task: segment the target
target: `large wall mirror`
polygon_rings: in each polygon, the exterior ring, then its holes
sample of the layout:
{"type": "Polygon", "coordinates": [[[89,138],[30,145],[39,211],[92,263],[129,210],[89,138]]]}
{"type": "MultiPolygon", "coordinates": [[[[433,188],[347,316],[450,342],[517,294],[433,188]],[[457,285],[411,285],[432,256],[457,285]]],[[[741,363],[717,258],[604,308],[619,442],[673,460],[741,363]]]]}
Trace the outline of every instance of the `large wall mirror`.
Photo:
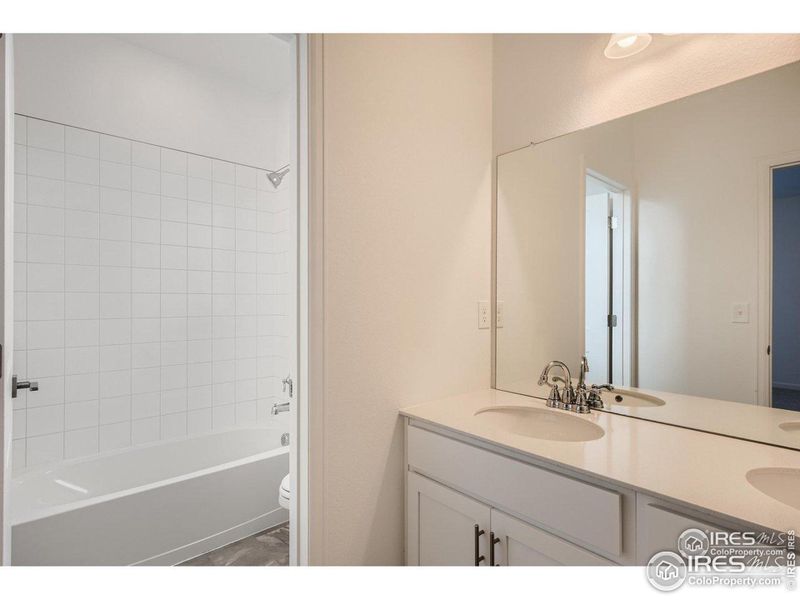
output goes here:
{"type": "Polygon", "coordinates": [[[575,367],[583,354],[588,358],[590,383],[611,383],[616,390],[602,393],[606,411],[800,449],[800,62],[602,124],[497,157],[496,299],[503,312],[502,327],[496,328],[495,385],[498,389],[546,398],[548,389],[537,383],[546,362],[557,359],[575,367]]]}

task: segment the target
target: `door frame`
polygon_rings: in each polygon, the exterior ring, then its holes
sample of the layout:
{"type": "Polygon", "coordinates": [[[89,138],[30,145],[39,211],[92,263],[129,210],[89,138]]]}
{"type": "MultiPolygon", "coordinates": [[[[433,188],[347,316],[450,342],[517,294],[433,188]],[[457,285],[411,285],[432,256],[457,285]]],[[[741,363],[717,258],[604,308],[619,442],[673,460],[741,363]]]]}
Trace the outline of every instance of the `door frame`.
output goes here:
{"type": "Polygon", "coordinates": [[[756,395],[757,405],[772,407],[772,318],[773,236],[772,226],[773,212],[772,173],[774,169],[800,163],[800,149],[789,152],[778,154],[760,160],[757,166],[758,172],[758,258],[757,345],[756,349],[757,359],[756,395]],[[770,348],[769,354],[766,348],[770,348]]]}
{"type": "Polygon", "coordinates": [[[3,291],[0,295],[0,310],[2,314],[0,321],[0,341],[4,350],[0,356],[0,382],[2,403],[0,407],[0,565],[11,565],[10,548],[9,490],[11,469],[11,420],[12,412],[10,384],[13,367],[13,256],[14,239],[13,230],[14,133],[13,78],[13,35],[0,33],[0,104],[2,111],[0,130],[2,167],[0,171],[0,197],[2,204],[0,215],[3,242],[0,246],[3,269],[3,291]]]}

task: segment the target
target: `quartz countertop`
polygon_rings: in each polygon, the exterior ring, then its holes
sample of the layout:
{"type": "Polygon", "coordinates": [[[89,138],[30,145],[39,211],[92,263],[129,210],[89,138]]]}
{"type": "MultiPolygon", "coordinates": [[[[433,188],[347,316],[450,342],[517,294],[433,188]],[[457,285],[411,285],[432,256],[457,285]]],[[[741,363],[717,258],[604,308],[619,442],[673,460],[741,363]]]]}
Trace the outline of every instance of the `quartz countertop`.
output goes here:
{"type": "Polygon", "coordinates": [[[582,415],[546,408],[544,400],[492,389],[485,389],[404,408],[400,412],[404,416],[546,461],[629,487],[692,505],[709,512],[779,531],[800,530],[800,510],[772,498],[750,485],[745,476],[750,469],[773,467],[800,469],[800,451],[786,449],[599,411],[582,415]],[[508,432],[474,415],[479,410],[491,406],[537,407],[588,420],[602,427],[605,433],[601,438],[584,442],[551,441],[508,432]]]}

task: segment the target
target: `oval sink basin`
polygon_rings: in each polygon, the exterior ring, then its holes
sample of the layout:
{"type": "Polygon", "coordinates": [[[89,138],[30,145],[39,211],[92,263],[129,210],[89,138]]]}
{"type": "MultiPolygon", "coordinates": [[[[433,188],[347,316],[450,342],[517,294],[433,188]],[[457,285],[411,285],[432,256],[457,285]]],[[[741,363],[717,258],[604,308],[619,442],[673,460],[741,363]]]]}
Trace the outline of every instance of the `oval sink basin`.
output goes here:
{"type": "Polygon", "coordinates": [[[800,510],[800,469],[792,468],[758,468],[747,471],[746,478],[751,485],[763,493],[784,504],[794,508],[800,510]]]}
{"type": "Polygon", "coordinates": [[[657,397],[647,394],[637,392],[618,390],[607,392],[603,392],[601,396],[607,408],[615,406],[647,408],[663,406],[665,401],[657,397]]]}
{"type": "Polygon", "coordinates": [[[779,427],[781,430],[791,433],[800,433],[800,421],[794,421],[790,422],[785,422],[780,424],[779,427]]]}
{"type": "Polygon", "coordinates": [[[486,407],[476,412],[475,416],[500,429],[519,435],[547,440],[581,442],[589,441],[601,438],[605,433],[603,429],[592,422],[550,409],[514,406],[486,407]]]}

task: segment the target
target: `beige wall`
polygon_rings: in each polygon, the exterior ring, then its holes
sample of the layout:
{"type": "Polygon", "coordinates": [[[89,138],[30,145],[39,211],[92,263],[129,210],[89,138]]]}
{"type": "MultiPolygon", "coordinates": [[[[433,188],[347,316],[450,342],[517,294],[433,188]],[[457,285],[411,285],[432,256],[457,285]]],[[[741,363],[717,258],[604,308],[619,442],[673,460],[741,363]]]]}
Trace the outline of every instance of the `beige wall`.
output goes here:
{"type": "Polygon", "coordinates": [[[494,35],[493,70],[494,150],[500,153],[631,113],[711,88],[800,59],[800,35],[655,35],[652,44],[646,51],[628,59],[610,60],[602,54],[609,38],[608,34],[583,34],[519,35],[494,35]]]}
{"type": "Polygon", "coordinates": [[[323,48],[324,78],[324,358],[325,362],[323,555],[319,559],[328,564],[399,564],[403,562],[403,440],[397,409],[434,398],[490,386],[490,331],[477,329],[477,301],[489,299],[491,219],[491,36],[479,35],[325,35],[323,48]]]}

